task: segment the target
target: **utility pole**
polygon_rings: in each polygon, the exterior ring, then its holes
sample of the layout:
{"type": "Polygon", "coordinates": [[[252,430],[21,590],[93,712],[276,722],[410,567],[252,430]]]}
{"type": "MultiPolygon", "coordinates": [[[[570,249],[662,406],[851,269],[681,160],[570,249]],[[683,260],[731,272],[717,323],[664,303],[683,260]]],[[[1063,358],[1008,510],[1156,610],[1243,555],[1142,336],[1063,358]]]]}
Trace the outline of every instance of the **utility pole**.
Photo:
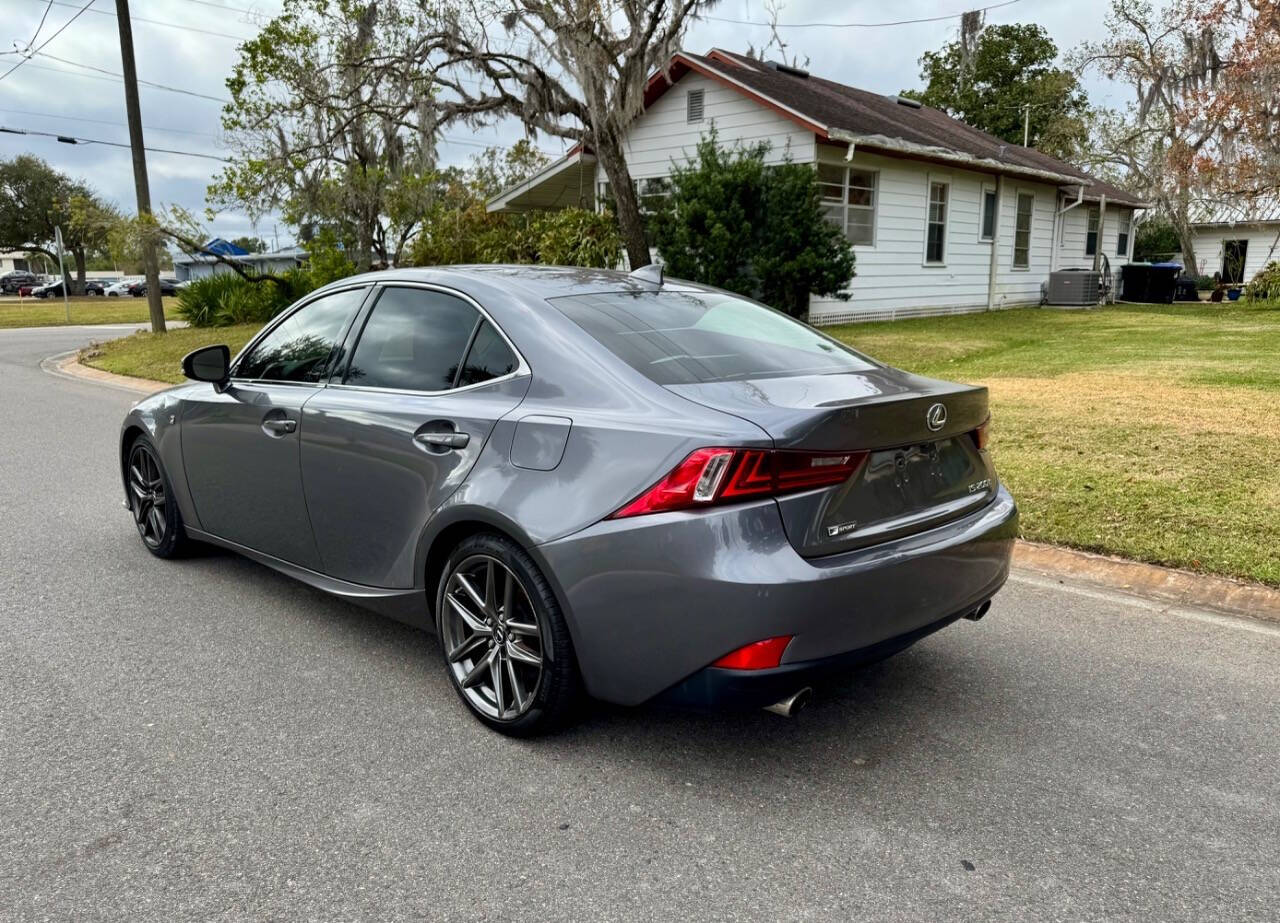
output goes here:
{"type": "Polygon", "coordinates": [[[1031,106],[1030,102],[1023,105],[1024,113],[1024,148],[1029,147],[1029,117],[1031,106]]]}
{"type": "Polygon", "coordinates": [[[142,225],[143,259],[152,332],[163,333],[166,329],[159,282],[159,268],[153,229],[150,224],[151,210],[149,187],[145,155],[128,0],[116,0],[116,6],[121,49],[122,70],[125,92],[128,125],[136,191],[138,216],[142,225]]]}

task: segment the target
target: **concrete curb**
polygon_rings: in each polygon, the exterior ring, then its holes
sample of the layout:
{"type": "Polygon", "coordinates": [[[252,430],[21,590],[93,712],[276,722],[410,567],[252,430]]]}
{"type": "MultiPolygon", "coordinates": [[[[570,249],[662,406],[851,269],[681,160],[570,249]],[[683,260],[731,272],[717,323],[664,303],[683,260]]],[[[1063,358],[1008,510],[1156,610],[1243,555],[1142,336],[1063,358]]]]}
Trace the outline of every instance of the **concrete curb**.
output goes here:
{"type": "Polygon", "coordinates": [[[1051,577],[1068,578],[1126,592],[1146,598],[1166,601],[1184,607],[1202,609],[1280,622],[1280,589],[1234,579],[1201,574],[1056,546],[1020,541],[1015,546],[1013,561],[1014,567],[1051,577]]]}
{"type": "MultiPolygon", "coordinates": [[[[1061,547],[1019,540],[1015,546],[1013,564],[1017,568],[1053,578],[1066,578],[1190,608],[1196,608],[1280,622],[1280,589],[1233,579],[1206,575],[1061,547]]],[[[83,365],[78,360],[78,350],[45,359],[41,366],[53,374],[146,394],[173,387],[166,383],[115,374],[83,365]]]]}
{"type": "Polygon", "coordinates": [[[150,394],[175,386],[169,383],[159,382],[147,379],[121,375],[84,365],[78,361],[79,349],[70,352],[50,357],[41,363],[43,369],[52,374],[145,394],[150,394]]]}

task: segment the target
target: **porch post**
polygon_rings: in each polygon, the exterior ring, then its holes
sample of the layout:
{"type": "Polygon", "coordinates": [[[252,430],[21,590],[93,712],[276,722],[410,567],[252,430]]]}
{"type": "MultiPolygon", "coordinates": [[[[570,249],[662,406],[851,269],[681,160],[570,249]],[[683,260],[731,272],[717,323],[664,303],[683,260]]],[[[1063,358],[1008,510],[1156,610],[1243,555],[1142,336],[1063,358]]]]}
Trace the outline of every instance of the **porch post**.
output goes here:
{"type": "MultiPolygon", "coordinates": [[[[995,303],[999,258],[1000,229],[1001,223],[1000,219],[1003,201],[1004,174],[997,174],[996,197],[989,264],[988,289],[986,310],[990,311],[994,309],[995,303]]],[[[981,222],[981,213],[978,220],[981,222]]]]}

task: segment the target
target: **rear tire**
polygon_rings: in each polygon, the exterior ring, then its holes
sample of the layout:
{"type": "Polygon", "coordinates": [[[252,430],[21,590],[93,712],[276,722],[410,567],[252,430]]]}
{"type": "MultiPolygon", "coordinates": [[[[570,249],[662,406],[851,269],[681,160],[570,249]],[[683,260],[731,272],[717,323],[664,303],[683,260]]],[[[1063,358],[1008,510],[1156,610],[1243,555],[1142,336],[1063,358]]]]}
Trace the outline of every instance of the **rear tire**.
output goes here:
{"type": "Polygon", "coordinates": [[[188,551],[191,543],[186,535],[180,512],[168,478],[154,445],[146,435],[139,435],[130,446],[125,472],[130,510],[144,546],[155,556],[166,559],[180,557],[188,551]]]}
{"type": "Polygon", "coordinates": [[[447,559],[436,594],[435,617],[446,672],[458,696],[478,720],[507,736],[526,737],[552,732],[574,721],[584,697],[576,658],[565,620],[549,584],[529,555],[509,538],[491,533],[478,533],[463,540],[447,559]]]}

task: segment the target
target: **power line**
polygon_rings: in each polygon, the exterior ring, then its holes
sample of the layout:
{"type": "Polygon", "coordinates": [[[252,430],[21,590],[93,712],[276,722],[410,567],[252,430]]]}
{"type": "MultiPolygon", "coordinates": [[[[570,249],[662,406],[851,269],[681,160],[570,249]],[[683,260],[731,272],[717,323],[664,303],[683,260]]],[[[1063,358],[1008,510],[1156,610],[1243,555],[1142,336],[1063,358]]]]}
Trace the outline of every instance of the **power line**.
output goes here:
{"type": "Polygon", "coordinates": [[[186,2],[194,3],[212,8],[230,12],[236,12],[248,15],[274,15],[269,14],[265,11],[261,11],[212,2],[209,0],[186,0],[186,2]]]}
{"type": "MultiPolygon", "coordinates": [[[[135,16],[130,16],[131,21],[143,23],[218,37],[228,38],[238,41],[248,41],[251,37],[237,35],[190,26],[135,16]]],[[[93,9],[88,11],[97,14],[114,18],[118,15],[114,11],[93,9]]],[[[61,0],[50,0],[52,5],[75,8],[73,4],[66,3],[61,0]]],[[[35,2],[42,2],[42,0],[35,0],[35,2]]]]}
{"type": "MultiPolygon", "coordinates": [[[[131,144],[97,139],[93,139],[40,131],[0,126],[0,133],[47,137],[53,138],[62,143],[73,144],[97,144],[121,148],[129,149],[131,144]]],[[[145,147],[148,152],[162,153],[208,159],[224,162],[231,162],[230,158],[195,152],[161,148],[145,147]]]]}
{"type": "MultiPolygon", "coordinates": [[[[875,28],[935,22],[959,18],[970,12],[983,12],[1008,6],[1022,1],[1020,0],[1005,0],[1005,2],[998,3],[972,10],[968,10],[955,13],[923,18],[895,21],[860,23],[809,22],[805,23],[777,23],[776,28],[875,28]]],[[[762,21],[733,19],[708,15],[703,15],[698,18],[732,24],[772,27],[774,24],[762,21]]]]}
{"type": "MultiPolygon", "coordinates": [[[[30,56],[37,53],[55,39],[83,14],[96,0],[88,0],[84,7],[80,8],[68,21],[38,47],[30,51],[30,56]]],[[[18,62],[2,74],[0,74],[0,81],[2,81],[29,60],[29,55],[18,62]]]]}
{"type": "Polygon", "coordinates": [[[41,18],[36,30],[31,39],[27,44],[27,47],[31,47],[37,39],[46,21],[53,4],[53,0],[48,0],[41,18]]]}
{"type": "MultiPolygon", "coordinates": [[[[230,103],[228,99],[214,96],[164,84],[139,79],[137,83],[153,88],[212,101],[225,104],[230,103]]],[[[123,82],[123,76],[118,73],[94,66],[57,57],[44,52],[41,57],[77,67],[97,72],[118,81],[123,82]]],[[[90,76],[71,71],[67,71],[56,68],[45,68],[47,69],[79,76],[90,76]]]]}
{"type": "MultiPolygon", "coordinates": [[[[119,127],[127,127],[126,123],[108,120],[72,116],[59,113],[55,115],[27,110],[0,109],[0,113],[28,116],[48,119],[52,118],[119,127]]],[[[191,135],[215,138],[220,137],[217,133],[144,125],[145,130],[165,133],[191,135]]]]}

